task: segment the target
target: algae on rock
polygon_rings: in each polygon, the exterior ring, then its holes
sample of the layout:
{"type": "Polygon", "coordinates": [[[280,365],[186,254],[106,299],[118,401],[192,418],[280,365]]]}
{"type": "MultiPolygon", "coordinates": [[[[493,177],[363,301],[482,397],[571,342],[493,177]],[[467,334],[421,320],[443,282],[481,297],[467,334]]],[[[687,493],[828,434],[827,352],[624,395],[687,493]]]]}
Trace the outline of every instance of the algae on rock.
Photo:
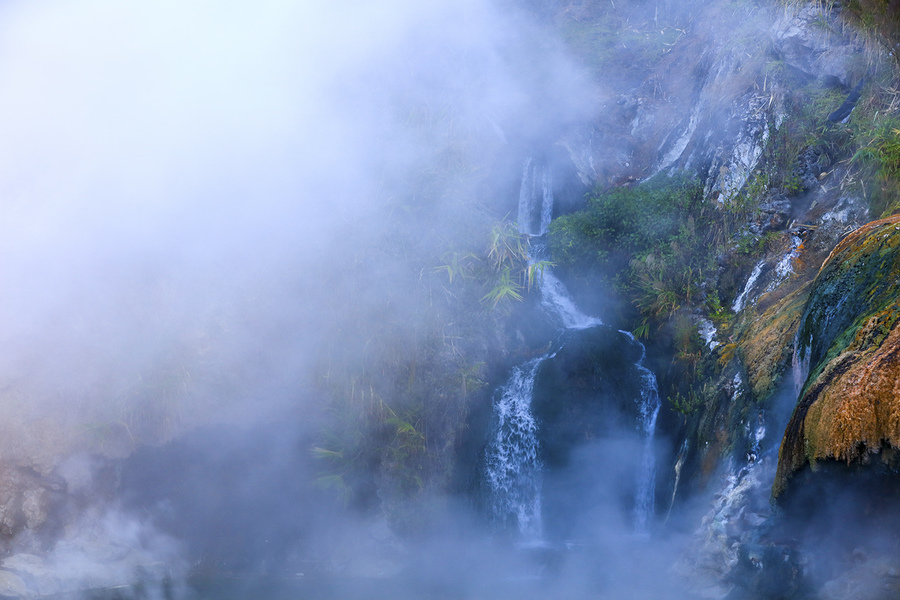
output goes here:
{"type": "MultiPolygon", "coordinates": [[[[850,234],[836,247],[816,278],[798,335],[798,359],[809,363],[809,374],[782,443],[777,474],[773,492],[777,497],[784,491],[795,472],[820,460],[834,460],[865,464],[884,447],[900,448],[900,330],[896,327],[900,314],[900,215],[870,223],[850,234]]],[[[882,456],[892,461],[893,451],[882,456]]]]}

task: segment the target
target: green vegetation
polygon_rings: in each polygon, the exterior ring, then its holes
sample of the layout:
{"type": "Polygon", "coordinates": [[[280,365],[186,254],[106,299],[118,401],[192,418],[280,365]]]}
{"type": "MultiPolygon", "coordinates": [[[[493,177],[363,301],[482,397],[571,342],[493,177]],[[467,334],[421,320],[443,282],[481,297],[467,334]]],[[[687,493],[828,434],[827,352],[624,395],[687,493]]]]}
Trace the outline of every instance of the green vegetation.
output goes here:
{"type": "Polygon", "coordinates": [[[820,131],[814,140],[827,148],[836,161],[848,160],[852,168],[842,185],[849,185],[867,199],[872,217],[885,217],[900,211],[900,92],[882,81],[874,80],[863,89],[862,97],[846,124],[829,124],[820,131]]]}
{"type": "Polygon", "coordinates": [[[747,192],[753,196],[752,184],[762,189],[779,189],[788,197],[804,191],[798,170],[804,153],[811,152],[817,157],[817,164],[809,165],[814,171],[811,175],[817,177],[831,172],[837,164],[849,163],[851,167],[841,184],[855,190],[867,199],[873,217],[884,217],[900,211],[900,94],[893,69],[861,64],[851,76],[851,83],[864,82],[860,98],[846,123],[833,123],[827,119],[847,98],[848,92],[839,88],[823,87],[818,80],[809,80],[791,71],[779,61],[772,61],[766,68],[765,79],[781,82],[786,117],[778,128],[771,125],[761,167],[747,192]]]}
{"type": "Polygon", "coordinates": [[[665,348],[673,358],[665,380],[669,387],[666,393],[676,410],[687,416],[700,406],[701,390],[694,385],[709,378],[710,372],[719,370],[715,361],[708,358],[691,312],[695,307],[705,305],[710,315],[721,322],[726,314],[717,294],[705,292],[704,273],[714,273],[715,257],[723,223],[731,218],[729,210],[714,202],[704,201],[699,183],[687,178],[662,175],[642,184],[592,194],[584,210],[558,218],[551,224],[549,244],[554,258],[567,275],[577,278],[587,272],[600,270],[637,311],[628,324],[637,337],[652,337],[655,344],[665,348]]]}
{"type": "Polygon", "coordinates": [[[480,300],[488,302],[494,308],[508,300],[523,301],[523,294],[530,291],[541,276],[545,268],[551,265],[550,261],[531,261],[528,253],[529,247],[529,236],[519,233],[515,223],[505,221],[494,225],[490,234],[490,240],[483,264],[482,275],[490,289],[480,300]]]}
{"type": "MultiPolygon", "coordinates": [[[[859,168],[863,185],[863,191],[868,193],[868,198],[872,214],[876,216],[888,216],[900,212],[900,114],[885,115],[879,122],[874,119],[869,131],[859,131],[855,137],[862,138],[863,144],[852,157],[853,163],[859,168]]],[[[860,126],[858,120],[855,125],[860,126]]]]}
{"type": "Polygon", "coordinates": [[[651,324],[661,325],[682,307],[693,304],[702,298],[701,285],[704,270],[712,266],[712,249],[718,215],[715,206],[702,200],[702,190],[696,182],[686,179],[661,176],[640,185],[591,195],[586,209],[557,219],[550,226],[550,246],[552,255],[561,268],[575,273],[598,268],[605,272],[640,311],[641,325],[636,328],[639,334],[647,335],[651,324]]]}
{"type": "Polygon", "coordinates": [[[346,323],[346,334],[334,337],[321,352],[316,381],[324,415],[312,452],[320,466],[318,482],[352,508],[383,511],[396,532],[412,535],[422,533],[440,508],[434,503],[449,487],[454,476],[454,452],[465,431],[469,409],[474,401],[485,402],[488,391],[485,379],[486,363],[495,340],[487,338],[497,331],[515,303],[524,299],[549,263],[529,260],[529,237],[519,233],[513,222],[480,220],[467,223],[453,238],[453,247],[446,239],[425,248],[415,227],[401,228],[378,249],[396,261],[398,253],[418,276],[414,283],[406,283],[387,299],[384,313],[375,321],[366,320],[357,303],[368,307],[371,301],[357,294],[348,295],[339,314],[358,315],[358,320],[346,323]],[[416,308],[416,313],[397,312],[397,306],[416,308]]]}

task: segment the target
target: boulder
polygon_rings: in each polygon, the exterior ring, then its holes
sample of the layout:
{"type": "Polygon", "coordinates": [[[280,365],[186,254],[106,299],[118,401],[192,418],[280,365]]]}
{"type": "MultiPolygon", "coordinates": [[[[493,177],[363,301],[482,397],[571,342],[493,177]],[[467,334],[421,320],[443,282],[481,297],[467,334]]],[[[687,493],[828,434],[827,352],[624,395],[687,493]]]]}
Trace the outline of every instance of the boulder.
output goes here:
{"type": "Polygon", "coordinates": [[[817,276],[801,321],[797,341],[796,360],[805,379],[798,402],[782,442],[774,493],[780,496],[795,472],[820,460],[867,464],[878,454],[886,462],[894,463],[900,446],[900,328],[896,327],[900,319],[900,215],[869,223],[849,235],[834,249],[817,276]]]}

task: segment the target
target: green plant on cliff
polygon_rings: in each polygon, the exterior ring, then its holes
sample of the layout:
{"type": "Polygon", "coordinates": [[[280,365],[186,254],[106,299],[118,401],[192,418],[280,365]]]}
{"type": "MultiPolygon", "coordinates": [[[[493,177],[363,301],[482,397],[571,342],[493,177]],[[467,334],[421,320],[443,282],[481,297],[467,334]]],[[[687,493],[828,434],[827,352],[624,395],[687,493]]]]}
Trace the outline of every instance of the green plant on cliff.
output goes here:
{"type": "Polygon", "coordinates": [[[528,236],[519,232],[514,222],[504,221],[494,225],[491,230],[483,270],[484,277],[490,290],[481,298],[482,302],[487,302],[494,308],[509,300],[522,301],[525,293],[529,292],[542,276],[544,269],[553,264],[549,261],[532,261],[529,255],[530,242],[528,236]]]}
{"type": "Polygon", "coordinates": [[[589,197],[587,209],[555,219],[550,228],[550,248],[555,261],[564,270],[574,275],[596,269],[606,272],[608,276],[639,310],[640,324],[636,326],[637,333],[645,335],[655,326],[662,324],[684,306],[693,305],[701,299],[702,273],[712,265],[716,218],[715,209],[703,201],[701,188],[697,182],[681,177],[659,176],[650,181],[631,187],[595,193],[589,197]]]}
{"type": "Polygon", "coordinates": [[[859,167],[867,184],[871,213],[876,216],[888,216],[900,210],[900,118],[896,115],[889,115],[884,117],[868,132],[858,134],[858,138],[864,135],[868,138],[853,156],[853,163],[859,167]]]}

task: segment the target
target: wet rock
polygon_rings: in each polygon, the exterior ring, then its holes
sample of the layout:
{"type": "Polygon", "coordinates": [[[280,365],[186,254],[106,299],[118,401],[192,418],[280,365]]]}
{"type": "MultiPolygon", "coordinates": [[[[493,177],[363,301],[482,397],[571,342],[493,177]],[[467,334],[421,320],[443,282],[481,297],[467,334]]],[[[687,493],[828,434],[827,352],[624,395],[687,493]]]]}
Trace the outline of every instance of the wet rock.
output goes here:
{"type": "Polygon", "coordinates": [[[566,344],[555,355],[542,364],[535,382],[532,411],[541,424],[541,448],[542,458],[548,466],[565,464],[571,451],[585,441],[624,428],[630,428],[640,416],[635,398],[640,398],[640,375],[635,364],[641,358],[641,347],[624,334],[604,325],[588,329],[569,332],[566,344]]]}
{"type": "Polygon", "coordinates": [[[817,277],[802,319],[798,339],[797,359],[809,374],[784,438],[775,489],[776,496],[783,492],[791,475],[812,461],[833,460],[867,464],[872,454],[880,453],[885,460],[893,460],[893,453],[882,453],[883,446],[900,449],[900,326],[900,311],[895,300],[900,294],[900,215],[870,223],[847,236],[834,250],[817,277]]]}
{"type": "Polygon", "coordinates": [[[798,191],[807,191],[819,184],[820,176],[828,170],[832,162],[825,149],[820,146],[808,146],[799,155],[792,174],[800,187],[798,191]]]}

